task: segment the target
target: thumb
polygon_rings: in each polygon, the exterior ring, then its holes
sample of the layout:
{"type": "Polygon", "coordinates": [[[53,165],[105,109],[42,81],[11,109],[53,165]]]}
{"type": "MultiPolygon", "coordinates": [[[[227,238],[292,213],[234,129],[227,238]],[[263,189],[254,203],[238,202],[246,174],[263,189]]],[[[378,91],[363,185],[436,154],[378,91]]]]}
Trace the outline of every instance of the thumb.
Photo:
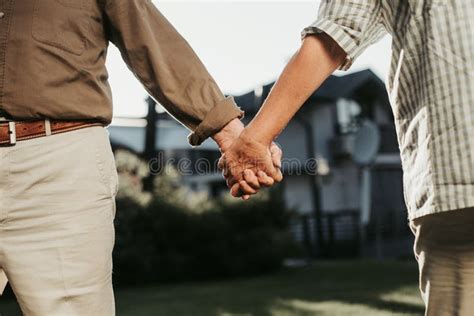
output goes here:
{"type": "Polygon", "coordinates": [[[273,164],[275,167],[281,169],[282,151],[279,146],[275,143],[273,142],[270,146],[270,150],[273,164]]]}
{"type": "Polygon", "coordinates": [[[270,158],[266,160],[264,168],[265,169],[264,172],[269,176],[274,179],[275,182],[281,182],[283,178],[281,171],[279,168],[275,167],[273,161],[271,157],[268,157],[270,158]]]}

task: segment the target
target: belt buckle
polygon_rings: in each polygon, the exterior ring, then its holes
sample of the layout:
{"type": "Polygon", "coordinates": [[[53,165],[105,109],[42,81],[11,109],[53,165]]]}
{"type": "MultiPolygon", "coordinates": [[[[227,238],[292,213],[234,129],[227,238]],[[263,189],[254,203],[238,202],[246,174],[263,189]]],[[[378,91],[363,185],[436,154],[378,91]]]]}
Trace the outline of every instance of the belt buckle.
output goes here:
{"type": "Polygon", "coordinates": [[[17,140],[16,137],[16,123],[13,121],[9,121],[8,124],[9,142],[8,146],[9,145],[13,146],[16,145],[17,140]]]}

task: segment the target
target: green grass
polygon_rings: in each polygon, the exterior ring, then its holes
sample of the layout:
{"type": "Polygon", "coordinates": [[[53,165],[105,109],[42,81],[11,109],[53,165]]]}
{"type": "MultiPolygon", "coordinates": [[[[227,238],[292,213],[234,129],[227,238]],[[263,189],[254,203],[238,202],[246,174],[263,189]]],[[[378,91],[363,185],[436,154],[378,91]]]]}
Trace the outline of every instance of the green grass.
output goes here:
{"type": "MultiPolygon", "coordinates": [[[[213,282],[173,285],[164,285],[116,290],[117,315],[132,316],[151,315],[180,316],[268,316],[347,315],[379,316],[388,315],[423,315],[423,305],[419,295],[417,281],[417,268],[414,262],[333,261],[329,262],[318,262],[310,267],[286,269],[273,275],[251,278],[213,282]]],[[[2,316],[19,315],[15,310],[14,301],[4,299],[0,304],[0,312],[2,316]]]]}

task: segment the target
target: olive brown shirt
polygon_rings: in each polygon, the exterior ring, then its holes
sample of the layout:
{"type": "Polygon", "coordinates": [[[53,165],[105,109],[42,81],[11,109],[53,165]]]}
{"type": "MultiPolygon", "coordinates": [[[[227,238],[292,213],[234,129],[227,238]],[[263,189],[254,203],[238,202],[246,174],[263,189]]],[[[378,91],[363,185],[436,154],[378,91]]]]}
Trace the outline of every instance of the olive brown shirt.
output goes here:
{"type": "Polygon", "coordinates": [[[11,119],[23,120],[39,118],[66,119],[87,119],[98,120],[108,125],[112,118],[112,97],[105,65],[108,45],[110,41],[118,47],[125,62],[147,91],[153,97],[174,117],[193,132],[188,139],[192,145],[198,145],[233,119],[244,115],[232,99],[225,97],[189,45],[149,0],[0,0],[0,116],[4,115],[11,119]]]}

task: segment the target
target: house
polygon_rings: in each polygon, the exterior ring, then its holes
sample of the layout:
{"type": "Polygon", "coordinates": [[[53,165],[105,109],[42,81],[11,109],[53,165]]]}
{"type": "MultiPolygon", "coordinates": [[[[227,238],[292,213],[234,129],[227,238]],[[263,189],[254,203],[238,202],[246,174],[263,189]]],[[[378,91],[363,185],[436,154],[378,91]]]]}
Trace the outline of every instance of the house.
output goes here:
{"type": "MultiPolygon", "coordinates": [[[[401,165],[396,133],[391,109],[384,84],[372,71],[366,70],[339,77],[332,76],[310,97],[289,125],[276,140],[284,152],[283,171],[286,177],[280,188],[287,206],[300,214],[300,219],[293,227],[294,236],[317,254],[333,255],[338,251],[336,245],[360,252],[362,240],[367,253],[382,255],[380,240],[386,239],[395,240],[389,255],[399,255],[398,249],[405,249],[398,241],[409,237],[403,193],[401,165]],[[362,166],[354,161],[350,146],[364,122],[371,122],[379,131],[380,145],[369,166],[362,166]],[[361,222],[361,206],[365,204],[371,210],[367,222],[361,222]],[[370,185],[362,183],[363,170],[369,170],[370,185]]],[[[174,164],[183,175],[183,183],[195,190],[205,191],[215,196],[226,192],[225,184],[215,164],[220,155],[217,146],[209,139],[200,148],[192,149],[187,143],[188,131],[166,114],[160,113],[156,122],[155,147],[162,160],[174,164]]],[[[126,146],[138,152],[144,152],[146,119],[116,119],[109,128],[111,140],[115,146],[126,146]]],[[[272,83],[235,98],[246,114],[244,121],[248,122],[255,115],[270,91],[272,83]]],[[[362,136],[362,142],[371,142],[362,136]]]]}
{"type": "MultiPolygon", "coordinates": [[[[295,234],[296,238],[307,243],[317,243],[318,247],[334,253],[352,253],[349,251],[339,251],[335,244],[345,245],[348,249],[362,249],[358,245],[363,238],[365,245],[370,245],[363,251],[380,256],[390,255],[395,256],[404,255],[411,237],[407,225],[402,180],[402,171],[396,132],[392,112],[384,83],[370,70],[366,70],[339,77],[332,76],[310,97],[277,140],[284,151],[285,159],[283,164],[285,176],[283,194],[287,206],[297,210],[303,217],[305,225],[296,225],[295,234]],[[363,196],[362,167],[354,162],[345,145],[357,131],[361,123],[367,120],[373,122],[378,128],[380,136],[380,147],[370,168],[371,190],[369,223],[360,223],[361,196],[363,196]],[[395,241],[386,254],[382,253],[380,242],[384,237],[395,241]]],[[[273,84],[269,84],[235,99],[247,113],[247,119],[252,118],[268,95],[273,84]]]]}

